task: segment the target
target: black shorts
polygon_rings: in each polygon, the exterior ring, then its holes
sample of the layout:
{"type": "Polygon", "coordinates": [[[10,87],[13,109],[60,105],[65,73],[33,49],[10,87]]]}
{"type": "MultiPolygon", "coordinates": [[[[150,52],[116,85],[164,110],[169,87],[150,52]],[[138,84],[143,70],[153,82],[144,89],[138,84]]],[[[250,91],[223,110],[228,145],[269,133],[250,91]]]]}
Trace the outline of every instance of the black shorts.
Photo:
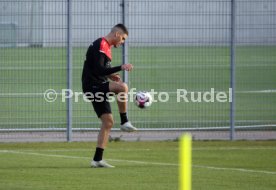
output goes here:
{"type": "Polygon", "coordinates": [[[84,87],[83,90],[83,91],[88,99],[91,100],[94,110],[99,118],[100,118],[102,114],[108,113],[112,113],[111,111],[111,107],[106,94],[110,92],[109,89],[109,82],[106,82],[106,83],[94,85],[88,87],[84,87]]]}

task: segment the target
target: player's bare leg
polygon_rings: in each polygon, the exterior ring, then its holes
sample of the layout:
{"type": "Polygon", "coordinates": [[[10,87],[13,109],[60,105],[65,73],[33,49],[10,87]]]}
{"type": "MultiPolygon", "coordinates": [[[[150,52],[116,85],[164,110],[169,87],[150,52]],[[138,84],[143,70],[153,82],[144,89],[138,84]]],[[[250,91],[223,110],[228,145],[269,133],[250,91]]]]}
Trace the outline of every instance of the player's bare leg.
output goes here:
{"type": "Polygon", "coordinates": [[[118,95],[117,98],[117,102],[119,110],[120,113],[124,113],[127,112],[127,100],[128,86],[124,83],[120,81],[118,82],[110,82],[109,86],[109,90],[112,92],[116,93],[118,95]]]}
{"type": "Polygon", "coordinates": [[[114,122],[112,114],[106,113],[108,114],[103,114],[100,118],[102,123],[100,131],[98,135],[98,138],[97,147],[104,149],[105,148],[108,141],[109,136],[110,132],[111,129],[114,124],[114,122]]]}
{"type": "Polygon", "coordinates": [[[130,132],[137,131],[137,129],[128,121],[127,114],[127,106],[128,92],[128,88],[127,84],[126,84],[121,81],[117,81],[119,82],[110,82],[109,85],[109,90],[117,94],[117,103],[120,114],[121,122],[121,130],[124,131],[130,132]]]}
{"type": "Polygon", "coordinates": [[[114,123],[113,117],[112,114],[107,113],[102,115],[101,116],[100,118],[102,123],[100,131],[98,135],[98,138],[96,151],[93,159],[91,163],[91,166],[94,167],[106,167],[110,168],[115,167],[107,163],[102,159],[103,155],[103,152],[107,144],[110,132],[111,129],[114,123]]]}

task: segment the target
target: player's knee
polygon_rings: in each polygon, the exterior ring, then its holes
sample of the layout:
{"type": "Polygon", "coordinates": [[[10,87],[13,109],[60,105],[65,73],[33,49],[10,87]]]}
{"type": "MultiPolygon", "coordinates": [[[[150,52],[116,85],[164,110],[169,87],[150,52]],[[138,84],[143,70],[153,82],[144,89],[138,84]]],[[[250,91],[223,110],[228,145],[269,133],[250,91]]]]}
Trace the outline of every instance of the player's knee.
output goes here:
{"type": "Polygon", "coordinates": [[[114,124],[114,122],[113,118],[109,118],[103,121],[103,126],[106,128],[111,129],[114,124]]]}
{"type": "Polygon", "coordinates": [[[128,87],[126,83],[121,83],[121,92],[128,92],[128,87]]]}

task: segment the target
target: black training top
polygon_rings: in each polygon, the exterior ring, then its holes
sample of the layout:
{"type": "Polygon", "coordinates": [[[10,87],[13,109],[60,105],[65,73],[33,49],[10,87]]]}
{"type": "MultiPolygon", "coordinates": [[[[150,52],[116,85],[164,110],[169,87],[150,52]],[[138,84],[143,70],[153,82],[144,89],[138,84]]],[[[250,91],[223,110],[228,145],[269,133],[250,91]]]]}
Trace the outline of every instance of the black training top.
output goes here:
{"type": "Polygon", "coordinates": [[[84,63],[82,77],[82,84],[83,88],[92,87],[92,85],[96,85],[104,83],[108,81],[107,76],[111,74],[115,73],[121,70],[121,66],[111,67],[111,62],[112,58],[111,47],[105,38],[99,38],[90,45],[87,51],[86,55],[86,59],[84,63]]]}

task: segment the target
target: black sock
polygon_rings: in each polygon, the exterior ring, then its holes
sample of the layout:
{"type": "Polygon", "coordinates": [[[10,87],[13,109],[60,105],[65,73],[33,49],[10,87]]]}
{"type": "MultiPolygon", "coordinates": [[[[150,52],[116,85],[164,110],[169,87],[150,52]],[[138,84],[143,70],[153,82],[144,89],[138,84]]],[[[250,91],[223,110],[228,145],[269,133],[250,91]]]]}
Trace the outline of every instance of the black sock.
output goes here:
{"type": "Polygon", "coordinates": [[[102,160],[103,154],[104,149],[97,147],[95,153],[93,160],[95,161],[99,161],[102,160]]]}
{"type": "Polygon", "coordinates": [[[127,122],[128,122],[127,113],[120,113],[121,123],[121,125],[127,122]]]}

